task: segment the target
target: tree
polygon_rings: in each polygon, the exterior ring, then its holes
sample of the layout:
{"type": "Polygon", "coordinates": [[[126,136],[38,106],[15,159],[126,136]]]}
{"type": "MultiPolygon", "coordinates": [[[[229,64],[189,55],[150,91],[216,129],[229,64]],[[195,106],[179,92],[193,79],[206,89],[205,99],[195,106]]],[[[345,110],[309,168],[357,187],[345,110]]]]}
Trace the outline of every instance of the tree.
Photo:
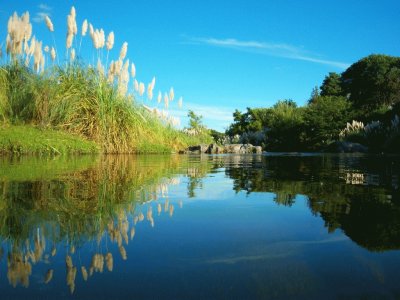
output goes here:
{"type": "Polygon", "coordinates": [[[202,118],[201,114],[200,116],[194,113],[194,111],[190,110],[188,111],[189,123],[189,128],[192,129],[193,129],[199,132],[203,130],[201,129],[204,129],[204,127],[202,124],[202,118]]]}
{"type": "Polygon", "coordinates": [[[351,109],[351,104],[345,97],[339,96],[320,96],[312,103],[307,106],[304,113],[305,133],[305,141],[309,150],[319,150],[334,141],[338,139],[339,132],[345,127],[347,122],[351,121],[352,117],[350,107],[351,109]]]}
{"type": "Polygon", "coordinates": [[[320,94],[318,86],[315,86],[312,91],[311,94],[310,98],[308,102],[309,103],[313,103],[315,100],[316,99],[320,96],[320,94]]]}
{"type": "Polygon", "coordinates": [[[321,96],[339,96],[343,95],[343,91],[341,85],[341,76],[338,74],[334,72],[330,72],[325,78],[320,88],[321,92],[320,93],[321,96]]]}
{"type": "Polygon", "coordinates": [[[360,109],[365,112],[369,112],[380,108],[384,106],[388,107],[400,102],[400,57],[395,57],[384,55],[370,55],[351,65],[342,75],[342,84],[344,93],[349,95],[349,100],[354,104],[355,108],[360,109]]]}
{"type": "Polygon", "coordinates": [[[296,103],[292,100],[280,100],[269,110],[269,118],[267,121],[268,127],[266,135],[266,146],[267,150],[278,151],[297,151],[302,150],[303,113],[303,108],[298,108],[296,103]]]}

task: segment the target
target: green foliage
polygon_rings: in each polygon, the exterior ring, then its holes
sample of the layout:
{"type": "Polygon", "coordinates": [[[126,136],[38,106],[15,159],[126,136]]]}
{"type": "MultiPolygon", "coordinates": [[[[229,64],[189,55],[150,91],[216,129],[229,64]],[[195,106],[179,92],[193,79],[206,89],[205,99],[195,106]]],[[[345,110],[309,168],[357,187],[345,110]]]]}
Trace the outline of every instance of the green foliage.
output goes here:
{"type": "Polygon", "coordinates": [[[204,127],[202,123],[202,116],[200,115],[195,114],[195,112],[191,110],[188,111],[189,123],[189,128],[197,131],[201,131],[203,128],[204,127]]]}
{"type": "Polygon", "coordinates": [[[21,63],[17,61],[13,61],[13,62],[3,67],[1,73],[1,81],[2,89],[1,96],[0,118],[2,115],[3,122],[8,122],[18,123],[26,121],[31,121],[33,117],[33,106],[34,106],[32,93],[33,91],[32,84],[33,76],[32,72],[21,63]]]}
{"type": "Polygon", "coordinates": [[[95,143],[67,133],[48,129],[38,128],[31,126],[14,126],[0,126],[0,154],[49,154],[53,155],[64,154],[78,154],[99,153],[101,150],[99,146],[95,143]]]}
{"type": "Polygon", "coordinates": [[[369,111],[381,108],[383,106],[387,107],[395,104],[400,101],[400,58],[384,55],[371,55],[360,60],[349,67],[342,75],[343,91],[349,95],[349,99],[354,105],[356,109],[360,109],[360,116],[369,111]]]}
{"type": "Polygon", "coordinates": [[[265,133],[263,144],[267,151],[295,151],[310,150],[317,151],[322,150],[331,143],[338,140],[340,131],[346,127],[346,123],[356,119],[370,125],[375,121],[380,121],[384,127],[370,129],[368,137],[363,134],[354,133],[347,137],[349,141],[360,142],[367,145],[374,151],[388,151],[392,152],[400,148],[400,139],[397,133],[390,124],[400,113],[400,58],[383,55],[370,55],[353,64],[342,74],[331,72],[324,79],[319,91],[318,87],[314,88],[307,105],[299,108],[293,100],[278,101],[272,108],[247,108],[247,112],[243,113],[237,110],[233,113],[234,121],[226,132],[231,136],[239,135],[241,141],[248,141],[253,137],[265,133]]]}
{"type": "Polygon", "coordinates": [[[311,104],[306,107],[304,111],[305,133],[305,142],[310,149],[315,150],[320,149],[328,145],[332,142],[338,139],[339,133],[345,126],[347,122],[351,120],[351,113],[350,111],[351,105],[346,98],[338,96],[320,96],[314,100],[311,104]]]}
{"type": "MultiPolygon", "coordinates": [[[[4,124],[26,124],[64,131],[98,143],[104,153],[161,152],[177,151],[187,147],[191,142],[196,144],[202,141],[213,141],[206,131],[196,137],[189,137],[185,134],[164,123],[157,117],[135,102],[132,96],[121,96],[116,87],[107,83],[105,78],[94,69],[77,64],[69,64],[64,67],[49,68],[43,74],[37,74],[26,68],[17,61],[0,68],[0,121],[4,124]]],[[[194,115],[193,124],[199,128],[203,128],[200,117],[194,115]]],[[[27,149],[23,151],[35,152],[36,148],[31,151],[27,149]]]]}
{"type": "Polygon", "coordinates": [[[261,131],[268,125],[264,122],[268,119],[269,109],[261,108],[247,108],[247,112],[243,113],[237,110],[233,113],[234,122],[230,126],[226,132],[226,134],[232,137],[236,135],[241,135],[248,132],[261,131]]]}
{"type": "Polygon", "coordinates": [[[8,118],[9,110],[8,106],[9,106],[8,98],[7,94],[8,84],[7,72],[5,68],[1,67],[0,68],[0,123],[4,123],[6,122],[8,118]]]}
{"type": "Polygon", "coordinates": [[[308,102],[308,103],[312,103],[313,102],[320,96],[320,92],[318,87],[316,86],[315,86],[312,91],[311,94],[310,98],[308,102]]]}
{"type": "Polygon", "coordinates": [[[211,136],[217,144],[221,145],[225,144],[227,140],[227,136],[225,134],[212,129],[209,130],[211,136]]]}
{"type": "Polygon", "coordinates": [[[280,151],[298,151],[303,148],[302,143],[302,138],[301,134],[303,129],[304,123],[303,116],[304,112],[304,108],[298,108],[296,104],[293,100],[281,100],[274,105],[270,111],[268,120],[265,121],[268,128],[267,132],[266,145],[267,150],[280,151]]]}
{"type": "Polygon", "coordinates": [[[341,85],[341,76],[338,74],[334,72],[330,72],[325,78],[320,88],[321,91],[320,95],[323,96],[339,96],[343,95],[343,91],[341,85]]]}

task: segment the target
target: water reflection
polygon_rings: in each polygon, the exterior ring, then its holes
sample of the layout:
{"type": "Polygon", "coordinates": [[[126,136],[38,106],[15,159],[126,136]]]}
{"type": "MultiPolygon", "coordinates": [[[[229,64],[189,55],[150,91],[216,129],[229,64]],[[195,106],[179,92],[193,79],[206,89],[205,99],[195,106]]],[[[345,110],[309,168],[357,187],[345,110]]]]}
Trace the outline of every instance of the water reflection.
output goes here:
{"type": "MultiPolygon", "coordinates": [[[[113,254],[109,252],[93,252],[90,265],[86,266],[77,261],[76,249],[89,242],[95,243],[98,249],[105,243],[115,243],[123,260],[127,260],[127,253],[124,247],[134,238],[136,224],[147,220],[153,228],[155,224],[151,203],[147,205],[147,211],[143,211],[146,203],[155,202],[158,207],[164,205],[164,210],[172,218],[174,211],[174,205],[168,201],[168,186],[179,184],[178,171],[180,164],[179,157],[153,157],[146,159],[123,156],[111,156],[98,158],[59,158],[53,159],[23,158],[7,161],[4,157],[1,162],[0,179],[0,214],[2,247],[1,256],[6,251],[7,259],[7,276],[10,284],[15,287],[19,284],[28,288],[33,266],[40,262],[50,263],[57,255],[58,249],[64,247],[68,249],[65,258],[66,282],[72,294],[75,289],[75,280],[79,269],[85,281],[95,273],[103,273],[104,265],[110,273],[113,269],[113,254]]],[[[44,284],[50,283],[55,272],[50,268],[44,276],[44,284]]],[[[196,166],[190,166],[189,170],[195,170],[196,166]]],[[[158,209],[158,217],[163,212],[158,209]]]]}
{"type": "MultiPolygon", "coordinates": [[[[328,232],[340,229],[357,244],[372,251],[382,251],[400,248],[400,203],[399,182],[400,166],[398,157],[374,158],[366,156],[296,156],[219,155],[215,156],[117,156],[95,157],[26,158],[0,159],[0,202],[1,242],[0,257],[7,256],[7,277],[10,285],[28,287],[35,266],[42,262],[46,267],[41,275],[43,284],[50,284],[60,274],[58,262],[63,261],[65,281],[70,293],[74,293],[78,276],[86,283],[94,275],[115,270],[115,260],[127,261],[131,252],[126,249],[138,233],[140,223],[145,223],[151,228],[157,228],[157,218],[167,217],[172,220],[176,210],[184,208],[184,200],[195,198],[200,190],[207,190],[205,179],[222,172],[232,185],[225,188],[250,195],[256,193],[273,193],[276,205],[291,207],[295,204],[299,195],[305,195],[310,212],[323,219],[328,232]],[[170,199],[170,187],[186,188],[187,199],[170,199]]],[[[237,263],[249,257],[209,260],[208,263],[237,263]]]]}
{"type": "Polygon", "coordinates": [[[370,250],[379,251],[394,249],[400,249],[400,196],[399,185],[400,161],[398,157],[342,156],[275,156],[258,158],[250,163],[246,162],[241,168],[226,168],[226,174],[234,180],[234,189],[238,191],[243,190],[249,192],[271,192],[275,194],[275,202],[280,205],[293,206],[297,195],[306,195],[308,200],[308,206],[314,214],[322,217],[329,232],[332,232],[340,228],[356,243],[370,250]]]}

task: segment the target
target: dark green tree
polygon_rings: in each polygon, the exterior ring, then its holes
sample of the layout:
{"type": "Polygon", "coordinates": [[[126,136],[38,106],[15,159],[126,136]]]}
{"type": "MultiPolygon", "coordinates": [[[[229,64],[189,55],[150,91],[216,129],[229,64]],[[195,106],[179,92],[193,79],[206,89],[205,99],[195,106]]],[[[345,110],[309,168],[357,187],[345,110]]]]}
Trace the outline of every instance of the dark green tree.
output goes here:
{"type": "Polygon", "coordinates": [[[334,72],[330,72],[325,78],[320,88],[321,92],[320,93],[321,96],[339,96],[343,95],[343,91],[341,85],[341,76],[338,74],[334,72]]]}
{"type": "Polygon", "coordinates": [[[349,100],[354,104],[355,108],[362,111],[362,114],[368,113],[374,110],[384,107],[389,107],[400,102],[400,57],[396,57],[384,55],[370,55],[351,65],[342,75],[342,86],[346,95],[349,95],[349,100]]]}
{"type": "Polygon", "coordinates": [[[298,108],[296,103],[292,100],[280,100],[270,109],[269,118],[267,121],[268,127],[266,133],[266,151],[299,151],[303,149],[302,141],[303,123],[303,108],[298,108]]]}
{"type": "Polygon", "coordinates": [[[320,150],[334,141],[338,139],[339,132],[346,126],[346,123],[352,120],[351,106],[350,102],[344,97],[336,96],[320,96],[312,103],[306,107],[304,112],[305,134],[305,141],[308,149],[313,150],[320,150]]]}
{"type": "Polygon", "coordinates": [[[315,86],[312,91],[311,94],[310,98],[308,102],[309,103],[313,103],[315,100],[316,99],[320,96],[320,92],[318,86],[315,86]]]}

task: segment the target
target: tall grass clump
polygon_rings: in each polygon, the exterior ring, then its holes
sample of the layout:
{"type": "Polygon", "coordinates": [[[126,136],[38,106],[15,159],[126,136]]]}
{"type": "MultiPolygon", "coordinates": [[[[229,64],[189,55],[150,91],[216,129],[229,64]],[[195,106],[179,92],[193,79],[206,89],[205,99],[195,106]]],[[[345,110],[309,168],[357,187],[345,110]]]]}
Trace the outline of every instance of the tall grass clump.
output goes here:
{"type": "Polygon", "coordinates": [[[8,83],[6,69],[0,66],[0,122],[4,123],[8,117],[7,110],[8,112],[8,103],[7,93],[8,83]]]}
{"type": "MultiPolygon", "coordinates": [[[[174,127],[180,123],[178,119],[170,116],[167,111],[176,96],[172,86],[168,92],[159,91],[155,109],[144,105],[145,98],[150,102],[153,98],[156,78],[154,77],[147,85],[136,78],[137,71],[134,63],[127,57],[128,43],[124,42],[120,48],[115,47],[113,30],[107,35],[103,28],[98,29],[85,19],[82,24],[82,29],[78,31],[76,10],[73,6],[67,18],[67,30],[65,43],[64,62],[60,64],[56,63],[63,57],[57,51],[54,35],[57,31],[48,15],[43,20],[53,38],[54,45],[45,45],[33,35],[28,11],[20,17],[16,13],[9,19],[6,43],[6,64],[0,67],[0,122],[11,124],[29,124],[66,131],[96,142],[101,146],[103,152],[110,153],[153,152],[167,152],[185,147],[192,141],[185,135],[174,127]],[[82,42],[88,35],[94,50],[90,64],[85,64],[80,54],[82,42]],[[113,48],[117,53],[117,57],[112,59],[113,48]]],[[[176,106],[182,107],[182,96],[176,106]]]]}

